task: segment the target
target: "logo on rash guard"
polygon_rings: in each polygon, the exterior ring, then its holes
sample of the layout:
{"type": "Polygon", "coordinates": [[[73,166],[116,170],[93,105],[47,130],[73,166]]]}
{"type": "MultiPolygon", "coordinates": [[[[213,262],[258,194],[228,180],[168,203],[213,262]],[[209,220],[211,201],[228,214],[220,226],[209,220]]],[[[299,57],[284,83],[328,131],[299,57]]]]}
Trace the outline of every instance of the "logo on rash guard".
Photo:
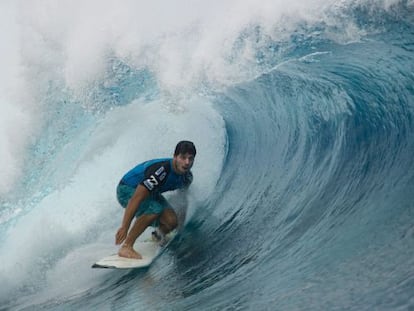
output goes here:
{"type": "Polygon", "coordinates": [[[146,186],[149,191],[153,190],[155,186],[157,186],[159,184],[157,180],[154,175],[152,175],[147,179],[143,181],[145,182],[143,182],[145,186],[146,186]]]}
{"type": "Polygon", "coordinates": [[[160,176],[165,170],[163,166],[161,166],[155,173],[155,175],[160,176]]]}
{"type": "Polygon", "coordinates": [[[165,170],[164,166],[161,166],[155,173],[155,175],[159,177],[158,179],[159,181],[163,181],[167,174],[167,172],[165,170]]]}

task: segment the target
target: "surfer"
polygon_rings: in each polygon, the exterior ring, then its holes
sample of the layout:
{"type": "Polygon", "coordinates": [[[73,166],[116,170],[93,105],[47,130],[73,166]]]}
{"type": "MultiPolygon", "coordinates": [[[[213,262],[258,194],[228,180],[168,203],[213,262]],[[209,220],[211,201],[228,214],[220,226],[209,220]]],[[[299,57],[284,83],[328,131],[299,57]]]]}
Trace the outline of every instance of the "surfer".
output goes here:
{"type": "Polygon", "coordinates": [[[154,233],[156,238],[160,239],[177,227],[178,222],[176,213],[161,194],[164,192],[178,189],[185,190],[189,187],[192,181],[193,177],[191,170],[193,165],[196,153],[196,149],[193,143],[189,141],[180,141],[176,146],[173,158],[167,158],[150,160],[137,165],[123,176],[117,187],[117,198],[119,202],[125,209],[121,226],[116,233],[115,240],[116,245],[123,243],[117,254],[122,257],[141,259],[141,255],[134,250],[133,246],[136,240],[150,224],[158,228],[154,233]],[[134,215],[136,218],[135,223],[131,226],[134,215]]]}

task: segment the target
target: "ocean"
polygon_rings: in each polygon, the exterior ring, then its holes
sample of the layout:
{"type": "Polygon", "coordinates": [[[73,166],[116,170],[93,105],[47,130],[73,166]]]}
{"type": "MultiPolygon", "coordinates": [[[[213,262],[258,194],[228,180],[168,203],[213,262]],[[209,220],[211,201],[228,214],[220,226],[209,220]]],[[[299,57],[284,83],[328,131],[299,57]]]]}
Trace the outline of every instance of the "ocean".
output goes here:
{"type": "MultiPolygon", "coordinates": [[[[92,1],[45,0],[19,1],[3,0],[0,4],[0,28],[2,44],[0,82],[0,310],[380,310],[414,310],[414,4],[413,0],[211,1],[92,1]],[[177,141],[192,140],[197,148],[185,223],[174,241],[147,271],[90,269],[95,260],[117,251],[114,240],[124,212],[115,199],[116,184],[126,171],[144,160],[171,156],[177,141]]],[[[184,208],[173,192],[166,195],[178,210],[184,208]]]]}

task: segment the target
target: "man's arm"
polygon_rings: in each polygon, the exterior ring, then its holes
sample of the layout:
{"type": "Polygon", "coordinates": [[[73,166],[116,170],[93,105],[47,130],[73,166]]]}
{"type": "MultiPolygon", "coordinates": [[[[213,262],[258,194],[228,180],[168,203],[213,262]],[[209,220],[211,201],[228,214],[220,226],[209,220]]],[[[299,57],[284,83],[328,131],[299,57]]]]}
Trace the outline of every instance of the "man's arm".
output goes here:
{"type": "Polygon", "coordinates": [[[140,204],[149,196],[150,191],[149,193],[148,189],[141,185],[138,185],[134,194],[129,201],[127,206],[125,209],[124,215],[121,227],[117,232],[116,237],[116,241],[115,241],[117,245],[123,242],[126,237],[131,223],[138,209],[140,204]]]}

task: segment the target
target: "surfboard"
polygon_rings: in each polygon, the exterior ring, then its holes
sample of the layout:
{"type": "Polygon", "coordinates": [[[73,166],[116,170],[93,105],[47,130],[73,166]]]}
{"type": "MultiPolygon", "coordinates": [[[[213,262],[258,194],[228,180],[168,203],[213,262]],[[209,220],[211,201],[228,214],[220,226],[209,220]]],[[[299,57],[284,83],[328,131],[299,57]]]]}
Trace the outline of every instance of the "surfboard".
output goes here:
{"type": "Polygon", "coordinates": [[[172,232],[167,236],[168,242],[163,245],[156,241],[151,238],[151,233],[153,230],[153,228],[147,228],[143,234],[141,240],[137,240],[134,247],[141,255],[143,259],[133,259],[121,257],[116,254],[111,255],[103,258],[99,260],[92,265],[92,268],[117,269],[141,269],[148,268],[154,261],[171,242],[174,238],[176,236],[176,232],[172,232]]]}

